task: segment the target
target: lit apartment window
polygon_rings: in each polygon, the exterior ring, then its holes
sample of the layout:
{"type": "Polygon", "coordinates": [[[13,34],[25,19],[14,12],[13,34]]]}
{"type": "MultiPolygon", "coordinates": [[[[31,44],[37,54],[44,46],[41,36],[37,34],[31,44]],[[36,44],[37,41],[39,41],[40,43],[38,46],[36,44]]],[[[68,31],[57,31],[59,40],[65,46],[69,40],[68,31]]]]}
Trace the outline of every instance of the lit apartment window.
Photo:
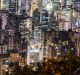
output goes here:
{"type": "Polygon", "coordinates": [[[1,46],[0,49],[0,54],[6,54],[6,51],[5,46],[1,46]]]}
{"type": "Polygon", "coordinates": [[[1,55],[1,51],[0,49],[0,53],[1,55]]]}
{"type": "Polygon", "coordinates": [[[3,46],[3,48],[2,53],[5,54],[6,54],[5,46],[3,46]]]}
{"type": "Polygon", "coordinates": [[[2,53],[5,54],[5,50],[4,49],[2,53]]]}

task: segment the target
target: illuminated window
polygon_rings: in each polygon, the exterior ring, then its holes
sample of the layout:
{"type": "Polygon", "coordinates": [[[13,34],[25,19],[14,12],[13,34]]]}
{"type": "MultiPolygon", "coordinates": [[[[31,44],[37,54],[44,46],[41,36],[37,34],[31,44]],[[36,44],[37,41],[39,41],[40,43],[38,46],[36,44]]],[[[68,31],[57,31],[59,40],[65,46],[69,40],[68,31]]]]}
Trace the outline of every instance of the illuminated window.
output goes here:
{"type": "Polygon", "coordinates": [[[1,55],[1,51],[0,49],[0,53],[1,55]]]}

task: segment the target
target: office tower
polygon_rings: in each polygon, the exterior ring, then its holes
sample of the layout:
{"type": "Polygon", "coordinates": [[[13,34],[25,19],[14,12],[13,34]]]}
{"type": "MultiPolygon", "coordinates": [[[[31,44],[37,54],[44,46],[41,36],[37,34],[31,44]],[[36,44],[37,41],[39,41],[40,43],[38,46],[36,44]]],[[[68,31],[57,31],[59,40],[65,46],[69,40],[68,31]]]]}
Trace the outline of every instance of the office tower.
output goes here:
{"type": "Polygon", "coordinates": [[[29,3],[31,4],[30,7],[31,7],[30,10],[30,17],[32,17],[33,11],[38,8],[38,0],[33,0],[29,3]]]}
{"type": "Polygon", "coordinates": [[[0,45],[2,42],[2,18],[0,18],[0,45]]]}
{"type": "Polygon", "coordinates": [[[76,26],[77,22],[77,0],[72,0],[72,5],[71,14],[72,12],[71,17],[71,26],[73,31],[76,31],[76,28],[77,24],[76,26]]]}
{"type": "Polygon", "coordinates": [[[26,12],[29,16],[30,4],[31,0],[26,0],[26,12]]]}
{"type": "Polygon", "coordinates": [[[8,10],[9,2],[9,0],[0,0],[0,10],[8,10]]]}

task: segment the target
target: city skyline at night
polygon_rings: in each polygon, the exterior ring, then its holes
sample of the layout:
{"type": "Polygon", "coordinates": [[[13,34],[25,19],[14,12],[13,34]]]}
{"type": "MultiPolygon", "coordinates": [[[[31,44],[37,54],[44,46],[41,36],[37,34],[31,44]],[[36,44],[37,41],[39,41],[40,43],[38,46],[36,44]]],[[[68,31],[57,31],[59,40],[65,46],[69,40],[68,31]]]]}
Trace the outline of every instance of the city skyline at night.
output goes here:
{"type": "MultiPolygon", "coordinates": [[[[23,68],[26,64],[27,65],[31,66],[34,65],[34,67],[38,68],[37,65],[40,66],[45,63],[45,64],[48,68],[46,69],[48,70],[50,66],[50,61],[52,64],[53,62],[55,67],[51,66],[54,71],[54,75],[56,75],[57,69],[60,73],[62,75],[61,73],[69,72],[71,73],[70,75],[72,75],[72,72],[73,70],[74,74],[80,66],[79,66],[80,64],[80,0],[0,0],[0,75],[16,75],[14,71],[15,71],[15,67],[20,66],[23,72],[23,68]],[[67,69],[65,68],[67,68],[64,64],[68,66],[69,68],[67,69]],[[77,68],[76,69],[76,70],[73,69],[77,68]],[[77,65],[78,63],[79,65],[77,65]],[[63,65],[60,65],[61,64],[63,65]],[[70,64],[70,67],[69,66],[70,64]],[[66,71],[63,71],[64,70],[66,71]]],[[[39,74],[40,75],[47,75],[47,74],[48,73],[44,74],[45,69],[42,74],[39,74]]],[[[31,74],[31,73],[27,75],[38,75],[38,74],[31,74]]],[[[48,75],[52,75],[53,74],[48,74],[48,75]]],[[[37,69],[36,73],[38,71],[37,69]]],[[[18,74],[21,75],[23,75],[22,74],[18,74]]],[[[28,74],[23,74],[25,75],[26,75],[28,74]]],[[[26,72],[25,70],[24,72],[26,72]]],[[[44,65],[43,66],[44,68],[44,65]]],[[[80,72],[80,69],[79,70],[80,72]]],[[[20,71],[21,73],[21,70],[20,71]]]]}

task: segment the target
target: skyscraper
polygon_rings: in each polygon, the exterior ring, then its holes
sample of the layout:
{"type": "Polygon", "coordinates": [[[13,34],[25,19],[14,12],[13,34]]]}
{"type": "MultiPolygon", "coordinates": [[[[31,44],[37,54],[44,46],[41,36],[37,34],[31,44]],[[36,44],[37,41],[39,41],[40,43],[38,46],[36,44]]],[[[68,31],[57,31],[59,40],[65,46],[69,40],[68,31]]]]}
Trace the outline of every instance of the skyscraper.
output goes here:
{"type": "Polygon", "coordinates": [[[0,10],[8,10],[9,2],[9,0],[0,0],[0,10]]]}
{"type": "Polygon", "coordinates": [[[2,18],[0,18],[0,45],[2,42],[2,18]]]}
{"type": "Polygon", "coordinates": [[[78,0],[72,0],[72,5],[71,14],[72,12],[71,17],[71,26],[73,31],[76,31],[76,28],[77,24],[76,26],[77,22],[77,10],[78,12],[77,7],[78,0]]]}
{"type": "Polygon", "coordinates": [[[32,0],[31,2],[31,6],[29,7],[31,7],[30,11],[30,15],[32,18],[33,11],[38,8],[38,0],[32,0]]]}

